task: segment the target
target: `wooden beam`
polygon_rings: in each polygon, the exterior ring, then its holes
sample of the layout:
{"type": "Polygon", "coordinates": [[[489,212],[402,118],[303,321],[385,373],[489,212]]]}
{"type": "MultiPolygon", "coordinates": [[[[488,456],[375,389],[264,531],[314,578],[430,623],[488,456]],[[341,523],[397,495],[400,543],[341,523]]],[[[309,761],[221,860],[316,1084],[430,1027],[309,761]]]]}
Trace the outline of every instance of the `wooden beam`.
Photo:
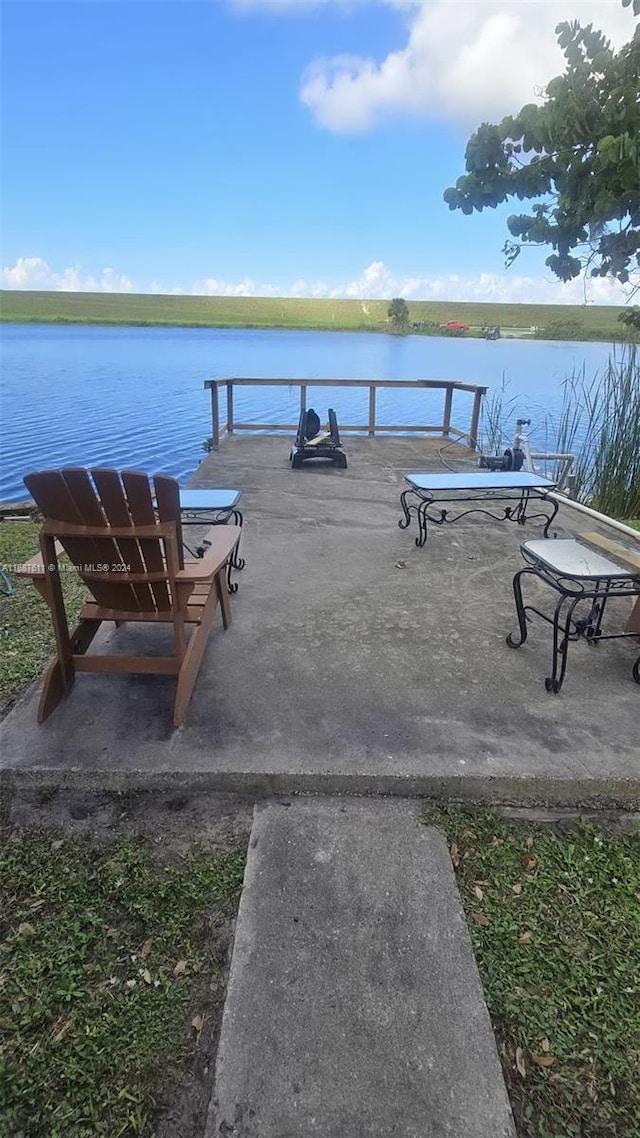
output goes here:
{"type": "Polygon", "coordinates": [[[487,389],[478,388],[475,392],[470,429],[470,437],[471,447],[474,451],[478,449],[478,437],[482,398],[487,389]]]}
{"type": "Polygon", "coordinates": [[[633,538],[623,544],[623,540],[614,540],[595,531],[587,531],[577,535],[592,545],[607,552],[617,559],[624,567],[634,571],[640,572],[640,532],[638,545],[633,548],[633,538]]]}
{"type": "Polygon", "coordinates": [[[297,377],[270,377],[266,378],[244,377],[226,377],[218,379],[209,379],[204,381],[204,387],[210,389],[225,385],[230,382],[238,386],[295,386],[301,383],[313,387],[346,387],[409,388],[445,389],[450,386],[457,390],[485,394],[488,387],[447,379],[384,380],[386,379],[350,379],[338,378],[334,379],[318,378],[301,380],[297,377]]]}
{"type": "Polygon", "coordinates": [[[449,436],[451,417],[453,390],[453,388],[450,384],[446,389],[443,422],[443,435],[448,438],[449,436]]]}
{"type": "MultiPolygon", "coordinates": [[[[442,434],[442,424],[432,425],[404,425],[376,425],[376,437],[382,433],[429,433],[442,434]]],[[[281,432],[295,432],[298,424],[276,424],[264,423],[236,423],[236,430],[240,431],[281,432]]],[[[340,423],[339,428],[341,432],[368,433],[368,424],[344,424],[340,423]]],[[[455,431],[460,437],[469,438],[467,434],[451,426],[450,431],[455,431]]]]}
{"type": "Polygon", "coordinates": [[[376,388],[374,385],[370,385],[369,390],[369,410],[368,435],[371,437],[375,436],[376,430],[376,388]]]}
{"type": "Polygon", "coordinates": [[[227,432],[229,435],[233,434],[234,427],[233,416],[233,381],[228,381],[226,385],[227,399],[227,432]]]}
{"type": "Polygon", "coordinates": [[[219,447],[220,440],[219,417],[218,390],[218,385],[214,384],[210,386],[211,400],[212,439],[212,446],[216,451],[219,447]]]}

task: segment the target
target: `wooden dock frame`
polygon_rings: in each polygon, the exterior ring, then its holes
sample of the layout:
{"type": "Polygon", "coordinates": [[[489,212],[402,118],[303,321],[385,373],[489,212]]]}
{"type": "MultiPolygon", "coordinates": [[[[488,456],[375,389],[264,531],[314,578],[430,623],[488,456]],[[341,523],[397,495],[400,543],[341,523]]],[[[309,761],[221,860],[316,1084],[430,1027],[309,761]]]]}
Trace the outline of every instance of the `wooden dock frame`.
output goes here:
{"type": "Polygon", "coordinates": [[[307,410],[307,388],[335,387],[367,388],[369,392],[369,405],[368,422],[364,424],[340,424],[341,431],[365,433],[370,437],[384,433],[403,433],[439,434],[446,438],[454,437],[458,441],[465,441],[472,451],[477,449],[482,399],[487,391],[486,387],[448,380],[380,380],[276,378],[227,377],[205,380],[204,387],[210,391],[211,405],[211,446],[216,451],[224,437],[238,431],[296,432],[297,424],[249,423],[235,421],[233,391],[237,386],[300,387],[300,411],[307,410]],[[444,392],[442,423],[413,425],[381,424],[376,423],[376,393],[378,388],[440,389],[444,392]],[[469,430],[464,431],[451,423],[453,396],[456,391],[472,393],[474,397],[469,430]],[[226,388],[226,421],[220,421],[220,388],[226,388]]]}

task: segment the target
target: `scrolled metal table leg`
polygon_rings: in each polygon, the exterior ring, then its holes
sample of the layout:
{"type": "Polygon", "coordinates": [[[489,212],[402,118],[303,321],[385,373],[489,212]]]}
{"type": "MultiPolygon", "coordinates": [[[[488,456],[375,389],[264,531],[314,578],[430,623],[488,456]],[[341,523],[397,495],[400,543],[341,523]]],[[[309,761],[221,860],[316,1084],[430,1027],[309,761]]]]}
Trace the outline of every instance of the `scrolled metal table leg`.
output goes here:
{"type": "Polygon", "coordinates": [[[527,492],[523,491],[520,496],[515,508],[505,507],[505,516],[506,520],[514,520],[518,525],[523,526],[526,524],[527,516],[527,505],[529,500],[529,496],[527,492]]]}
{"type": "Polygon", "coordinates": [[[404,517],[398,520],[398,527],[402,529],[408,528],[411,520],[410,516],[409,507],[407,504],[407,495],[413,492],[409,490],[405,490],[400,495],[400,502],[404,517]]]}
{"type": "Polygon", "coordinates": [[[545,678],[545,687],[547,691],[555,694],[559,693],[565,677],[571,630],[571,623],[574,611],[576,607],[582,598],[578,596],[572,598],[563,593],[557,603],[554,614],[553,627],[553,652],[552,675],[545,678]],[[570,601],[565,620],[564,626],[560,624],[560,618],[563,606],[566,600],[570,601]],[[562,638],[559,642],[559,633],[562,633],[562,638]],[[558,670],[558,661],[560,665],[558,670]]]}
{"type": "MultiPolygon", "coordinates": [[[[227,589],[230,594],[235,594],[238,590],[238,583],[232,581],[231,576],[232,571],[235,566],[233,561],[235,550],[227,562],[226,571],[226,575],[227,589]]],[[[241,569],[244,565],[244,561],[242,561],[241,569]]]]}
{"type": "Polygon", "coordinates": [[[593,645],[597,644],[602,632],[601,628],[610,587],[610,582],[606,582],[601,589],[601,582],[596,582],[594,593],[592,599],[593,603],[585,624],[584,635],[588,644],[593,645]]]}
{"type": "Polygon", "coordinates": [[[506,638],[507,645],[513,648],[518,648],[524,644],[527,639],[528,635],[525,607],[523,601],[521,579],[523,575],[532,573],[531,568],[523,568],[514,574],[513,583],[513,587],[520,638],[518,639],[513,633],[509,633],[506,638]]]}
{"type": "Polygon", "coordinates": [[[427,538],[427,516],[426,511],[431,503],[427,502],[421,501],[417,508],[417,516],[419,533],[415,540],[416,547],[420,548],[425,545],[427,538]]]}
{"type": "MultiPolygon", "coordinates": [[[[552,513],[548,519],[543,529],[543,534],[544,538],[548,538],[549,534],[549,529],[557,514],[559,509],[559,502],[553,499],[552,503],[553,509],[552,513]]],[[[549,501],[549,499],[545,497],[544,501],[549,501]]]]}

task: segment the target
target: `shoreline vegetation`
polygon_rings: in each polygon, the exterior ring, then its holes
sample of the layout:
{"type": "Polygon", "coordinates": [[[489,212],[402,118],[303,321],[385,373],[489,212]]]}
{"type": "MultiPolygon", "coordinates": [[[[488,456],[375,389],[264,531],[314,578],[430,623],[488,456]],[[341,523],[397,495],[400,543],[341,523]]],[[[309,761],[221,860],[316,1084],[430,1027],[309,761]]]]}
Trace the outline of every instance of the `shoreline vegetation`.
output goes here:
{"type": "MultiPolygon", "coordinates": [[[[355,331],[399,333],[390,326],[388,314],[390,300],[320,299],[261,297],[191,296],[177,295],[0,290],[0,321],[7,323],[27,323],[151,327],[224,328],[355,331]]],[[[624,307],[599,306],[479,303],[444,301],[408,301],[408,323],[399,334],[452,336],[464,338],[486,338],[489,330],[498,328],[502,338],[590,341],[619,341],[628,338],[618,319],[624,307]],[[468,329],[452,329],[441,326],[452,320],[468,325],[468,329]]]]}

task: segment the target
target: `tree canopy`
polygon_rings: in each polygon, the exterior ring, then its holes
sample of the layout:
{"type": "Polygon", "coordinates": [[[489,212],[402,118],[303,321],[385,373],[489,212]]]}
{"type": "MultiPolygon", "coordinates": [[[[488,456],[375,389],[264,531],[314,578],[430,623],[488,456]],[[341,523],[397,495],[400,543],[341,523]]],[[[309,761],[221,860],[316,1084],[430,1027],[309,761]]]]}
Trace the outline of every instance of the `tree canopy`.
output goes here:
{"type": "Polygon", "coordinates": [[[394,298],[390,303],[387,314],[391,324],[395,330],[405,330],[409,321],[409,311],[408,306],[404,298],[394,298]]]}
{"type": "MultiPolygon", "coordinates": [[[[563,282],[579,276],[584,270],[593,277],[612,276],[624,284],[640,282],[640,25],[629,42],[616,53],[600,31],[574,22],[560,24],[555,31],[567,62],[565,72],[547,84],[544,103],[525,105],[516,116],[507,116],[496,126],[484,122],[470,138],[466,150],[466,172],[443,196],[449,207],[470,214],[512,199],[538,199],[529,213],[509,215],[506,223],[513,238],[504,245],[507,264],[514,262],[524,244],[552,246],[545,263],[563,282]]],[[[634,14],[640,14],[640,0],[633,0],[634,14]]]]}

